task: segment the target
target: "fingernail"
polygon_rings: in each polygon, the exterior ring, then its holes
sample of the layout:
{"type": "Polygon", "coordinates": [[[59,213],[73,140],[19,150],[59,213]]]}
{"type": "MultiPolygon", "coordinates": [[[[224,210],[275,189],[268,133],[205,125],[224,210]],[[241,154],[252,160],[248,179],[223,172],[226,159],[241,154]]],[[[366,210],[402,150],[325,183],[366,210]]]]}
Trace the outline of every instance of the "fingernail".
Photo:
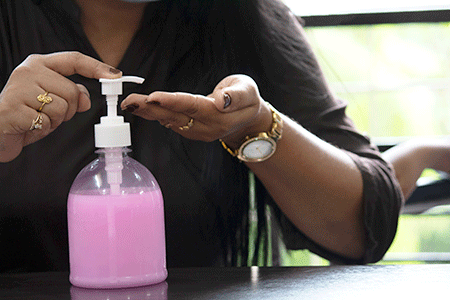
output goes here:
{"type": "Polygon", "coordinates": [[[90,100],[90,95],[88,91],[86,90],[87,91],[82,91],[83,95],[84,93],[90,100]]]}
{"type": "Polygon", "coordinates": [[[158,101],[156,100],[146,100],[144,102],[147,104],[158,105],[162,104],[158,101]]]}
{"type": "Polygon", "coordinates": [[[124,111],[132,113],[133,112],[140,107],[138,106],[140,105],[134,104],[128,104],[130,105],[126,105],[124,111]]]}
{"type": "Polygon", "coordinates": [[[228,107],[229,105],[230,107],[231,101],[231,97],[228,93],[224,93],[224,107],[223,107],[224,109],[228,107]]]}
{"type": "Polygon", "coordinates": [[[115,68],[111,67],[109,70],[110,73],[115,74],[119,74],[121,71],[115,68]]]}

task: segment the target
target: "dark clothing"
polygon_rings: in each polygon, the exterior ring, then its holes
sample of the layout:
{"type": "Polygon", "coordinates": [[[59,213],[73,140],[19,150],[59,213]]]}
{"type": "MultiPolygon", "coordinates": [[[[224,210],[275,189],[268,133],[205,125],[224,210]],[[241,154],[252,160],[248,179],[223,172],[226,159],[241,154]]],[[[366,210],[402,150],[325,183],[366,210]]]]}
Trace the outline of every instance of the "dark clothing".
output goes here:
{"type": "MultiPolygon", "coordinates": [[[[351,122],[345,115],[345,104],[330,95],[305,41],[300,49],[290,49],[293,57],[301,50],[306,58],[303,70],[283,60],[272,43],[262,43],[261,34],[254,33],[261,25],[246,14],[245,1],[232,1],[218,10],[229,19],[220,22],[207,16],[208,12],[199,12],[198,18],[190,15],[184,3],[177,6],[170,1],[149,3],[142,25],[118,67],[126,75],[135,75],[147,78],[143,85],[124,84],[124,96],[133,93],[149,94],[153,91],[181,91],[208,95],[222,78],[235,73],[247,74],[257,81],[262,97],[316,135],[346,151],[358,165],[364,180],[364,217],[367,234],[367,250],[362,261],[354,261],[340,257],[318,246],[294,227],[276,206],[260,182],[256,184],[258,201],[264,201],[272,207],[284,241],[289,249],[308,249],[332,261],[347,263],[364,263],[380,260],[395,236],[401,200],[401,193],[392,171],[367,138],[357,133],[351,122]]],[[[156,122],[149,121],[124,113],[132,129],[132,156],[147,167],[156,177],[164,195],[168,266],[219,266],[230,265],[230,254],[237,246],[229,242],[240,241],[237,233],[241,223],[246,224],[249,194],[248,169],[229,155],[218,142],[208,143],[185,139],[156,122]]],[[[21,154],[12,162],[0,164],[0,271],[68,270],[68,251],[66,205],[70,186],[79,171],[96,157],[93,139],[93,127],[106,112],[105,102],[101,95],[99,81],[72,75],[70,79],[87,87],[91,94],[92,107],[89,111],[77,114],[43,139],[24,148],[21,154]]],[[[90,44],[80,25],[78,7],[69,0],[44,0],[38,5],[29,0],[1,0],[0,8],[0,87],[4,87],[13,69],[29,55],[35,53],[43,54],[61,51],[78,51],[98,59],[98,55],[90,44]]],[[[276,17],[283,20],[289,15],[284,11],[276,17]]]]}

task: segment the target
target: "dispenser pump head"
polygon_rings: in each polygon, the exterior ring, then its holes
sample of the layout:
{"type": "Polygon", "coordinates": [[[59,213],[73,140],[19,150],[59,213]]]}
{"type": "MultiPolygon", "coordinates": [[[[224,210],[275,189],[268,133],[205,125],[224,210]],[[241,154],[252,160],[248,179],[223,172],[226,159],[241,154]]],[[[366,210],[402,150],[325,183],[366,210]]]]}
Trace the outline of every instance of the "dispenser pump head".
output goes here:
{"type": "Polygon", "coordinates": [[[123,116],[118,116],[117,114],[118,96],[123,94],[122,82],[132,82],[140,84],[144,82],[144,78],[133,76],[125,76],[115,79],[109,79],[101,78],[99,80],[102,85],[102,95],[106,95],[107,107],[107,116],[101,117],[100,124],[95,124],[95,145],[97,148],[124,147],[131,145],[131,132],[129,123],[124,122],[123,116]]]}

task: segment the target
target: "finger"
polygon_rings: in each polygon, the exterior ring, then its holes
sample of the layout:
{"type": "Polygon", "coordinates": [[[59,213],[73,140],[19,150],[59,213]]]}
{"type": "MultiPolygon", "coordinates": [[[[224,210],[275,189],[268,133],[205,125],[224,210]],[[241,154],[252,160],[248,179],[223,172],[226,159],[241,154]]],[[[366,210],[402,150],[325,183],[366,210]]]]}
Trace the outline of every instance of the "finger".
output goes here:
{"type": "MultiPolygon", "coordinates": [[[[64,76],[53,70],[42,65],[44,55],[36,55],[29,58],[22,64],[17,67],[10,76],[10,81],[5,90],[9,91],[8,95],[13,95],[13,97],[5,97],[4,101],[12,101],[17,104],[21,102],[37,110],[43,104],[35,99],[40,95],[44,95],[46,91],[67,101],[69,106],[66,110],[65,120],[69,119],[78,111],[84,111],[90,108],[89,93],[85,87],[76,84],[64,76]],[[37,86],[41,89],[36,89],[37,86]],[[38,61],[36,57],[40,58],[38,61]]],[[[41,109],[49,105],[45,104],[41,109]]]]}
{"type": "Polygon", "coordinates": [[[78,103],[77,112],[84,112],[90,109],[91,107],[90,94],[86,87],[80,84],[77,84],[77,86],[80,92],[79,95],[78,103]]]}
{"type": "Polygon", "coordinates": [[[218,138],[211,132],[211,128],[199,120],[185,115],[180,113],[175,113],[168,110],[167,114],[160,114],[157,120],[161,125],[178,133],[188,138],[196,140],[200,140],[208,142],[212,142],[218,138]]]}
{"type": "Polygon", "coordinates": [[[120,103],[120,108],[125,111],[132,112],[145,106],[145,102],[149,95],[135,94],[134,93],[129,95],[120,103]]]}
{"type": "Polygon", "coordinates": [[[144,102],[148,97],[144,95],[135,94],[131,94],[122,102],[121,107],[124,111],[130,112],[140,117],[150,120],[157,120],[161,125],[171,129],[187,137],[194,139],[210,140],[210,134],[211,128],[200,119],[196,119],[183,113],[173,111],[155,103],[149,104],[144,102]]]}
{"type": "MultiPolygon", "coordinates": [[[[90,103],[89,93],[85,86],[80,84],[76,84],[67,78],[60,75],[54,71],[48,69],[44,69],[39,77],[37,83],[41,88],[45,92],[49,92],[49,94],[56,95],[63,99],[67,102],[67,107],[65,112],[64,121],[71,119],[76,112],[80,112],[85,111],[89,109],[91,104],[90,103]]],[[[46,107],[50,105],[45,105],[46,107]]]]}
{"type": "Polygon", "coordinates": [[[50,121],[48,117],[44,114],[40,113],[35,110],[25,106],[21,106],[23,107],[9,113],[8,117],[11,120],[5,123],[10,125],[4,127],[4,133],[13,135],[18,134],[22,134],[32,130],[31,129],[32,126],[38,124],[40,128],[35,129],[32,131],[40,129],[35,133],[39,136],[43,136],[50,131],[50,121]]]}
{"type": "Polygon", "coordinates": [[[22,129],[26,132],[24,140],[24,146],[28,145],[37,141],[48,135],[52,130],[51,126],[51,122],[47,115],[41,112],[32,111],[27,113],[27,118],[32,117],[28,121],[23,124],[29,123],[29,125],[24,125],[26,126],[22,129]]]}
{"type": "Polygon", "coordinates": [[[37,97],[46,97],[52,100],[45,102],[39,102],[37,99],[32,103],[31,108],[35,109],[36,111],[41,112],[47,116],[50,120],[51,128],[54,129],[60,125],[64,121],[66,121],[73,117],[76,111],[73,107],[70,108],[68,101],[55,94],[51,93],[46,94],[44,90],[41,90],[41,94],[37,97]]]}
{"type": "Polygon", "coordinates": [[[149,104],[145,103],[147,96],[136,94],[131,94],[122,102],[121,107],[124,111],[130,112],[135,115],[139,116],[148,120],[155,120],[160,121],[161,125],[165,126],[169,128],[174,126],[176,127],[182,126],[189,121],[190,117],[182,113],[173,111],[167,108],[163,107],[158,104],[149,104]]]}
{"type": "Polygon", "coordinates": [[[42,55],[32,55],[30,59],[31,63],[36,60],[42,59],[44,66],[64,76],[68,76],[78,74],[85,77],[98,79],[103,78],[118,78],[122,76],[122,72],[111,66],[79,52],[59,52],[57,53],[42,55]]]}
{"type": "Polygon", "coordinates": [[[8,107],[5,109],[0,111],[0,124],[2,129],[2,133],[8,135],[13,135],[22,134],[29,130],[29,129],[32,124],[32,120],[36,119],[37,111],[25,105],[21,105],[12,109],[8,107]]]}
{"type": "Polygon", "coordinates": [[[148,96],[148,97],[144,102],[147,104],[156,104],[162,107],[175,112],[182,113],[188,116],[195,117],[199,117],[199,115],[204,115],[210,113],[217,112],[216,107],[214,103],[215,100],[213,98],[207,97],[200,95],[178,92],[173,93],[165,92],[154,92],[148,96]]]}

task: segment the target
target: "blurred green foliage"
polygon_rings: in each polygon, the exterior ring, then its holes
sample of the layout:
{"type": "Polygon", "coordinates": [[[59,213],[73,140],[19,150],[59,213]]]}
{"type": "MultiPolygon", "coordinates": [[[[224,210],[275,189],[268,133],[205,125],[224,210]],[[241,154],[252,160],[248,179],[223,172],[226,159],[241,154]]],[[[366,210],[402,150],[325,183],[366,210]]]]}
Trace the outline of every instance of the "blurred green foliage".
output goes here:
{"type": "Polygon", "coordinates": [[[306,33],[332,89],[338,97],[346,100],[349,104],[347,112],[360,130],[374,137],[425,136],[446,135],[450,130],[448,114],[450,110],[450,23],[410,23],[403,24],[320,27],[306,28],[306,33]]]}
{"type": "MultiPolygon", "coordinates": [[[[414,23],[412,24],[400,24],[357,26],[344,26],[305,28],[307,35],[327,79],[336,96],[348,102],[347,112],[359,130],[373,137],[392,137],[435,136],[447,135],[450,130],[450,23],[414,23]]],[[[441,252],[450,252],[450,215],[402,215],[399,220],[399,225],[396,237],[388,253],[441,252]]],[[[300,251],[282,251],[283,264],[288,265],[328,265],[327,261],[305,250],[300,251]]],[[[435,172],[427,170],[424,176],[436,176],[435,172]]],[[[418,263],[418,261],[400,261],[396,263],[418,263]]]]}

